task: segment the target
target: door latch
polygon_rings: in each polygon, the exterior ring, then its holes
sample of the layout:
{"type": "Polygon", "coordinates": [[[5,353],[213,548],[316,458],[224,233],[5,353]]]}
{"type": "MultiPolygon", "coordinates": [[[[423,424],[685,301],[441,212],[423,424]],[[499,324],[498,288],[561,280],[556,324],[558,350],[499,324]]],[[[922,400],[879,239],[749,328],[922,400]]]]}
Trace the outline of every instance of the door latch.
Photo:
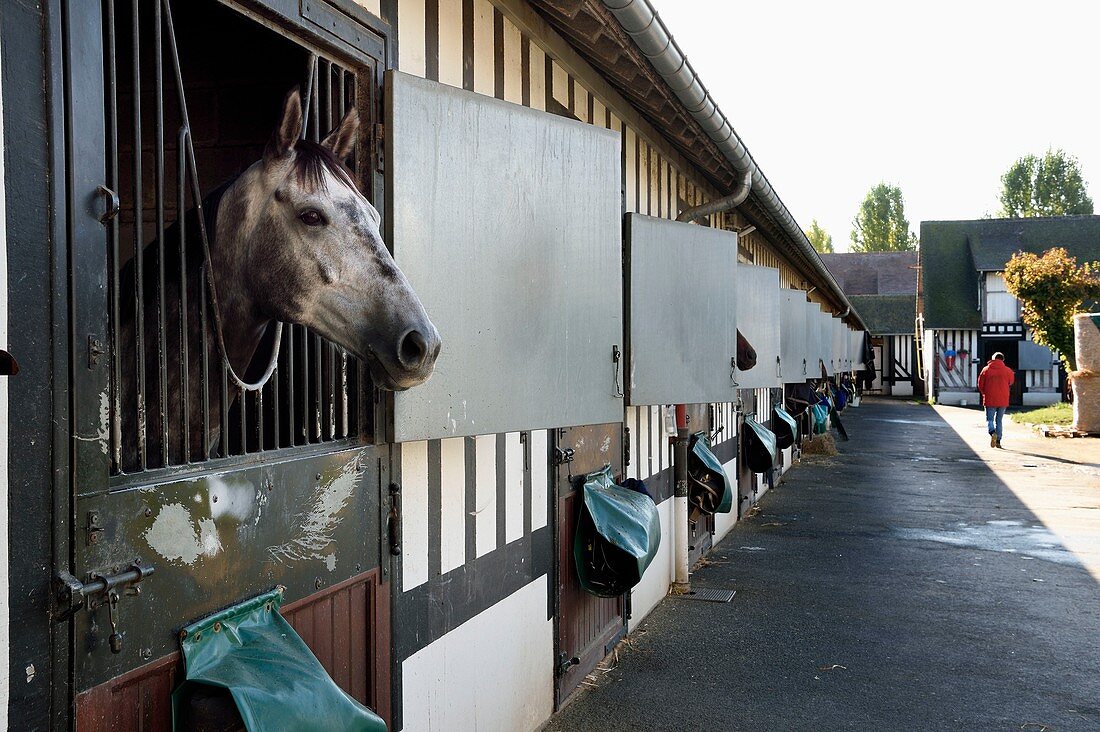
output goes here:
{"type": "Polygon", "coordinates": [[[570,668],[580,663],[580,660],[578,656],[568,657],[565,652],[561,652],[558,657],[557,672],[558,676],[564,676],[570,668]]]}
{"type": "Polygon", "coordinates": [[[135,596],[140,594],[140,583],[154,572],[154,567],[138,559],[122,571],[111,574],[91,572],[86,583],[66,571],[59,572],[55,580],[55,620],[69,619],[82,609],[93,611],[107,604],[112,631],[109,640],[112,653],[122,653],[123,633],[120,629],[119,602],[123,596],[135,596]]]}
{"type": "Polygon", "coordinates": [[[554,464],[558,466],[573,462],[575,455],[575,450],[572,448],[567,448],[555,447],[554,464]]]}
{"type": "Polygon", "coordinates": [[[389,486],[390,502],[390,508],[387,520],[390,550],[391,555],[400,555],[402,551],[401,518],[401,488],[399,484],[395,482],[391,482],[389,486]]]}

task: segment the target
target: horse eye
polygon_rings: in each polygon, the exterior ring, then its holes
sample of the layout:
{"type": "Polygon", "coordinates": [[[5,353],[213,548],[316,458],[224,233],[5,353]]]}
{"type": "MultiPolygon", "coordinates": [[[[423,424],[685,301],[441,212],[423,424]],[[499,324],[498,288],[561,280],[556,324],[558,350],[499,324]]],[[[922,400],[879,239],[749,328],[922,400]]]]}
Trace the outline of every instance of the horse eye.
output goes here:
{"type": "Polygon", "coordinates": [[[307,210],[299,215],[299,219],[308,226],[319,226],[324,224],[324,218],[317,210],[307,210]]]}

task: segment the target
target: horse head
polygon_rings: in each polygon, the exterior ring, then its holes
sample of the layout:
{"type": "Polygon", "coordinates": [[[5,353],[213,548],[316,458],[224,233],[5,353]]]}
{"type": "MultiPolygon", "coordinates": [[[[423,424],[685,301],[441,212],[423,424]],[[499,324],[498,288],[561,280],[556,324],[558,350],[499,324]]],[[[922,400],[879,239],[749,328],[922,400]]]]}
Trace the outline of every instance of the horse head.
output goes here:
{"type": "Polygon", "coordinates": [[[739,329],[737,331],[737,353],[736,360],[737,368],[742,371],[746,371],[754,368],[757,362],[757,353],[749,341],[744,337],[739,329]]]}
{"type": "Polygon", "coordinates": [[[380,231],[381,216],[356,186],[353,175],[343,163],[354,147],[360,120],[353,106],[321,144],[302,139],[303,117],[300,93],[295,88],[284,99],[281,119],[262,156],[227,189],[218,208],[216,223],[219,258],[215,268],[220,292],[227,292],[226,323],[243,304],[264,317],[304,325],[366,362],[377,387],[399,391],[423,383],[431,376],[442,341],[415,292],[386,247],[380,231]],[[237,280],[223,284],[221,270],[237,280]]]}

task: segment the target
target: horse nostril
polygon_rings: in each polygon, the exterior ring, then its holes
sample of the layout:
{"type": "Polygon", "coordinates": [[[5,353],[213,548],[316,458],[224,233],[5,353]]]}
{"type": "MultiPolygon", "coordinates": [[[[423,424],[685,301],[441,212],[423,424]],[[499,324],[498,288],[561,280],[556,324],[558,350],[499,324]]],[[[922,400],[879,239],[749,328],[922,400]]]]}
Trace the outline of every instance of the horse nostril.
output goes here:
{"type": "Polygon", "coordinates": [[[403,335],[398,345],[398,357],[401,365],[410,370],[420,368],[428,353],[428,345],[424,335],[414,328],[403,335]]]}

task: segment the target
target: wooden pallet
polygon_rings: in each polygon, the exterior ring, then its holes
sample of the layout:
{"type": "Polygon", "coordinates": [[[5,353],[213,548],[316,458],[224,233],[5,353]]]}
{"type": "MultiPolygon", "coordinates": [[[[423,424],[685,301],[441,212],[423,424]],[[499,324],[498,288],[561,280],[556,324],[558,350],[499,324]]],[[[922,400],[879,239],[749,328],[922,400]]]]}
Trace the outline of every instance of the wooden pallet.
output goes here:
{"type": "Polygon", "coordinates": [[[1050,438],[1071,438],[1094,437],[1100,437],[1100,433],[1081,431],[1068,426],[1058,425],[1039,425],[1038,429],[1042,436],[1050,438]]]}

